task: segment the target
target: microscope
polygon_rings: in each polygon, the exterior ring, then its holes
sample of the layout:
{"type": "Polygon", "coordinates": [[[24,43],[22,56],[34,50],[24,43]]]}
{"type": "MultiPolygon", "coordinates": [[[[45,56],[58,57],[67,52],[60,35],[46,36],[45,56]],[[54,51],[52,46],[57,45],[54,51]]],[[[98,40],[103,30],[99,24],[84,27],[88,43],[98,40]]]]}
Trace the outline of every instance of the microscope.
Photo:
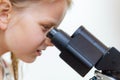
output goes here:
{"type": "Polygon", "coordinates": [[[47,37],[50,38],[51,41],[60,51],[61,52],[59,56],[64,61],[79,74],[83,77],[94,67],[96,68],[95,73],[95,75],[88,80],[120,80],[120,53],[116,48],[112,47],[110,48],[106,46],[95,37],[87,30],[82,26],[81,26],[72,34],[74,35],[70,36],[62,30],[55,28],[52,29],[48,32],[47,37]]]}

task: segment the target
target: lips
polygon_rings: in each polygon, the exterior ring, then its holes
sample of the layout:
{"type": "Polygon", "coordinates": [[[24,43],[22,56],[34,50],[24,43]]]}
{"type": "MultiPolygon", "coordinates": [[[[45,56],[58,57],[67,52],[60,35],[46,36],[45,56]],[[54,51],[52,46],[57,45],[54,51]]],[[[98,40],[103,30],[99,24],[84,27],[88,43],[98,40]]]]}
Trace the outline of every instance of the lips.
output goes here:
{"type": "Polygon", "coordinates": [[[40,50],[37,50],[37,52],[40,52],[40,50]]]}
{"type": "Polygon", "coordinates": [[[41,55],[41,50],[36,50],[36,55],[39,56],[41,55]]]}
{"type": "Polygon", "coordinates": [[[36,51],[36,55],[39,56],[43,53],[41,52],[46,49],[45,47],[41,47],[43,48],[39,47],[36,51]]]}

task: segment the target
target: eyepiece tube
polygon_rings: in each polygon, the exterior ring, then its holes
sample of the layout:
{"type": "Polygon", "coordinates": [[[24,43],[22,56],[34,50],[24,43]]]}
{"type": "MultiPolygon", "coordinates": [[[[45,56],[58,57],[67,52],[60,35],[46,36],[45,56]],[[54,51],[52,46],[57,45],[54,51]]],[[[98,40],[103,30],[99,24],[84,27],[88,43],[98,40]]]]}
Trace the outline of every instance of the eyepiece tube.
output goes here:
{"type": "Polygon", "coordinates": [[[55,28],[51,30],[47,35],[47,37],[51,38],[50,39],[54,37],[54,34],[55,36],[58,32],[59,31],[55,28]]]}
{"type": "Polygon", "coordinates": [[[54,28],[47,34],[47,38],[48,36],[50,38],[52,43],[59,49],[62,51],[64,49],[66,49],[66,45],[67,47],[69,40],[70,42],[70,36],[61,30],[59,30],[55,28],[54,28]]]}

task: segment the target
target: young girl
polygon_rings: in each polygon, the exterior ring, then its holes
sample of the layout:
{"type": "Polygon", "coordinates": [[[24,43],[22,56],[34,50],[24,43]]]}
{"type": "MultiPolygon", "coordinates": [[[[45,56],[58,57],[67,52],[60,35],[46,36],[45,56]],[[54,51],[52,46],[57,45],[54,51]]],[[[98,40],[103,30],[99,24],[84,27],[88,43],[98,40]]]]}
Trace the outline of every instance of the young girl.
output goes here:
{"type": "MultiPolygon", "coordinates": [[[[65,14],[71,2],[71,0],[0,0],[0,56],[1,56],[7,52],[9,51],[12,52],[13,67],[13,71],[15,80],[19,79],[18,78],[17,73],[17,68],[16,64],[17,64],[16,58],[17,58],[25,62],[29,63],[33,62],[36,58],[36,57],[41,55],[41,51],[46,49],[47,46],[51,46],[52,45],[49,39],[47,38],[46,37],[47,32],[52,28],[58,26],[64,17],[65,14]]],[[[4,60],[0,57],[0,80],[12,80],[10,74],[9,70],[4,60]]]]}

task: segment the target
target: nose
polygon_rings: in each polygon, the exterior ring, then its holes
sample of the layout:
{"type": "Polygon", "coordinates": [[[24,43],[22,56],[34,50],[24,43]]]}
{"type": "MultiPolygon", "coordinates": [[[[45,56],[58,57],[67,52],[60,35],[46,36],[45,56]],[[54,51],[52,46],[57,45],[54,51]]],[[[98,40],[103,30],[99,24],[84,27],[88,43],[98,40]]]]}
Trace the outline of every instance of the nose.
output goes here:
{"type": "Polygon", "coordinates": [[[54,46],[49,38],[46,38],[45,43],[47,46],[54,46]]]}

